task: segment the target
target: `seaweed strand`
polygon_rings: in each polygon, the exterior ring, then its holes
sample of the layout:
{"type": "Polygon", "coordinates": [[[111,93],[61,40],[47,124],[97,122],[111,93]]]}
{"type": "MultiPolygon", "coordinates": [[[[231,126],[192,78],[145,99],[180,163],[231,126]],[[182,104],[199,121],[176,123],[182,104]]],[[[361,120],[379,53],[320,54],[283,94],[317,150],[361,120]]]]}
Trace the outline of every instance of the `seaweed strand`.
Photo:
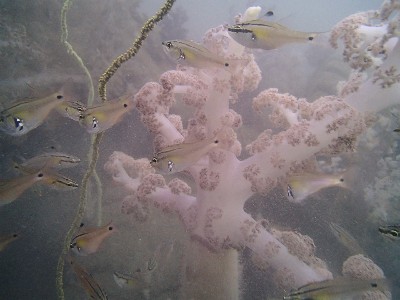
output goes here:
{"type": "Polygon", "coordinates": [[[130,59],[135,56],[141,47],[143,42],[146,38],[149,32],[152,31],[156,23],[162,20],[165,15],[169,12],[173,5],[176,0],[166,0],[164,4],[156,14],[152,17],[148,19],[141,29],[139,36],[135,40],[130,48],[124,53],[118,56],[100,77],[99,80],[98,92],[100,97],[105,102],[107,98],[106,93],[106,84],[119,68],[121,65],[130,59]]]}
{"type": "Polygon", "coordinates": [[[98,174],[96,170],[95,171],[93,174],[93,177],[95,182],[96,188],[97,186],[96,192],[97,190],[96,198],[98,199],[97,204],[97,226],[101,226],[102,224],[102,201],[103,195],[102,184],[98,174]]]}
{"type": "Polygon", "coordinates": [[[57,266],[56,277],[56,283],[58,298],[60,299],[64,299],[63,283],[64,263],[64,258],[70,249],[69,245],[74,233],[79,227],[84,215],[86,207],[88,189],[87,189],[89,180],[93,173],[94,173],[99,154],[98,148],[104,133],[99,133],[94,136],[89,150],[88,155],[89,163],[88,168],[82,179],[80,193],[80,197],[78,209],[74,219],[68,231],[64,241],[62,252],[59,257],[57,266]]]}
{"type": "MultiPolygon", "coordinates": [[[[95,176],[97,187],[100,192],[102,191],[100,182],[97,173],[95,169],[98,157],[99,156],[98,149],[103,134],[98,134],[92,137],[91,143],[88,154],[88,159],[89,163],[88,168],[81,182],[80,199],[78,209],[74,219],[68,231],[63,244],[63,248],[58,260],[56,275],[56,284],[57,294],[59,299],[64,299],[63,283],[64,263],[64,259],[69,250],[69,245],[74,233],[79,226],[83,218],[85,212],[87,200],[88,188],[87,189],[89,178],[93,175],[95,176]]],[[[89,89],[87,104],[88,106],[93,104],[94,96],[94,90],[92,78],[89,71],[84,64],[82,59],[75,51],[72,46],[68,41],[67,13],[72,5],[72,0],[65,0],[61,12],[61,41],[67,49],[68,54],[72,55],[86,75],[88,80],[88,91],[89,89]]]]}
{"type": "MultiPolygon", "coordinates": [[[[86,208],[88,192],[88,181],[93,174],[99,192],[102,193],[100,180],[95,170],[99,154],[99,145],[103,136],[103,132],[93,136],[88,154],[88,158],[89,164],[87,170],[82,179],[80,197],[78,209],[74,219],[68,231],[64,241],[63,248],[58,260],[56,275],[56,284],[58,299],[64,300],[63,280],[64,268],[64,258],[67,254],[69,250],[69,245],[74,233],[78,228],[83,218],[86,208]]],[[[145,23],[138,38],[135,41],[132,47],[126,52],[115,59],[112,64],[103,74],[99,80],[99,95],[103,103],[106,101],[106,84],[120,66],[135,55],[141,47],[142,43],[146,38],[149,32],[154,28],[155,24],[161,20],[169,11],[176,0],[167,0],[159,11],[145,23]]],[[[89,88],[88,105],[92,104],[94,96],[93,82],[90,74],[79,55],[75,52],[71,44],[67,41],[68,33],[68,28],[66,18],[67,13],[72,4],[72,0],[65,0],[61,12],[61,29],[62,27],[61,40],[69,54],[73,55],[87,75],[89,79],[89,88]]],[[[101,218],[101,202],[98,206],[99,221],[101,218]]]]}
{"type": "Polygon", "coordinates": [[[68,34],[67,17],[67,13],[72,5],[73,0],[65,0],[61,12],[61,41],[67,49],[67,53],[73,56],[78,63],[80,67],[86,75],[88,82],[88,87],[89,91],[87,103],[88,106],[92,105],[94,100],[94,90],[93,81],[91,75],[89,71],[85,65],[82,59],[76,52],[68,41],[68,34]]]}

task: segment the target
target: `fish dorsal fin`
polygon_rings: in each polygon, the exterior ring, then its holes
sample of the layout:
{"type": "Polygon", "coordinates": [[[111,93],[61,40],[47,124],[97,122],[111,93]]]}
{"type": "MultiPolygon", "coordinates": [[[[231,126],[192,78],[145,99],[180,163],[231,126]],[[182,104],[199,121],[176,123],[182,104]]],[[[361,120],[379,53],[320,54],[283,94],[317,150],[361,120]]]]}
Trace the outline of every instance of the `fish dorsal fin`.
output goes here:
{"type": "Polygon", "coordinates": [[[239,25],[251,25],[258,26],[256,25],[263,26],[267,26],[272,27],[273,23],[274,24],[276,23],[260,18],[262,19],[258,18],[260,19],[256,19],[244,22],[239,25]]]}

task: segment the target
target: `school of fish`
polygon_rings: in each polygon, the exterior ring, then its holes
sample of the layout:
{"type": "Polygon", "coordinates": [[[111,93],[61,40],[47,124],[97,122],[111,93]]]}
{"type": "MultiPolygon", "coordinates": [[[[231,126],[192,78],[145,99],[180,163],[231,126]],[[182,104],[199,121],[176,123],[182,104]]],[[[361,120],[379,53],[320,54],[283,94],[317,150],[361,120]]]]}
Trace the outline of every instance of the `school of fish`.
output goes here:
{"type": "MultiPolygon", "coordinates": [[[[0,132],[17,137],[27,134],[41,125],[54,110],[62,116],[78,122],[90,135],[106,131],[121,121],[134,107],[133,96],[127,95],[115,100],[87,107],[70,94],[70,81],[59,90],[45,97],[31,100],[20,100],[4,106],[0,113],[0,132]]],[[[32,158],[14,164],[14,169],[20,175],[0,181],[0,207],[12,203],[33,186],[40,185],[60,190],[72,190],[78,188],[78,184],[73,180],[58,173],[62,169],[76,166],[81,160],[76,156],[60,152],[41,153],[32,158]]],[[[312,41],[321,33],[317,32],[301,32],[255,16],[233,25],[227,26],[227,31],[231,38],[247,48],[269,50],[277,49],[292,43],[307,43],[312,41]]],[[[70,242],[70,251],[67,259],[89,299],[108,299],[107,295],[92,275],[71,256],[87,256],[96,253],[107,238],[115,232],[115,225],[111,222],[103,226],[87,228],[82,224],[70,242]]],[[[171,174],[182,171],[197,163],[211,151],[219,146],[218,135],[194,142],[185,142],[168,146],[156,151],[150,163],[161,174],[171,174]]],[[[372,290],[386,291],[388,287],[387,281],[383,279],[362,280],[351,278],[336,278],[328,281],[311,283],[298,289],[283,297],[283,299],[336,299],[335,297],[350,295],[372,290]]],[[[169,58],[176,63],[199,69],[218,68],[229,70],[235,62],[215,54],[200,43],[186,40],[169,40],[162,43],[162,48],[169,58]]],[[[288,199],[294,202],[300,202],[323,189],[335,186],[348,189],[343,174],[302,173],[289,176],[285,188],[288,199]]],[[[122,288],[132,288],[147,289],[150,284],[144,275],[154,271],[160,258],[160,252],[158,248],[154,256],[150,258],[145,271],[137,270],[130,274],[114,271],[113,277],[116,284],[122,288]]],[[[331,222],[329,228],[338,241],[353,254],[363,252],[361,247],[353,236],[338,224],[331,222]]],[[[400,225],[386,225],[379,228],[379,232],[393,239],[399,239],[400,225]]],[[[14,233],[0,237],[0,251],[4,251],[12,243],[20,238],[20,234],[14,233]]],[[[272,15],[269,11],[266,16],[272,15]]]]}

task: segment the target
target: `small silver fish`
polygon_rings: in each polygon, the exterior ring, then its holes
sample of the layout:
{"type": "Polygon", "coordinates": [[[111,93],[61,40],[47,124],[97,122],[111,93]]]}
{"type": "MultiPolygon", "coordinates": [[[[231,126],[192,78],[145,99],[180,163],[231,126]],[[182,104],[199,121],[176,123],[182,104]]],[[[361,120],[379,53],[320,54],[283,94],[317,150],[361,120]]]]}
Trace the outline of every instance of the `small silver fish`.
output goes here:
{"type": "Polygon", "coordinates": [[[118,99],[117,101],[108,101],[100,105],[87,108],[80,117],[79,123],[91,134],[96,133],[102,132],[110,128],[120,121],[125,114],[134,108],[134,106],[130,95],[128,95],[118,99]]]}
{"type": "Polygon", "coordinates": [[[312,194],[317,192],[322,189],[333,186],[340,186],[344,188],[347,188],[344,174],[322,174],[304,173],[304,174],[289,176],[287,184],[287,191],[286,191],[289,201],[300,202],[312,194]]]}
{"type": "Polygon", "coordinates": [[[378,229],[380,233],[389,238],[392,240],[400,240],[400,224],[396,224],[398,225],[390,225],[380,226],[378,229]]]}
{"type": "Polygon", "coordinates": [[[86,256],[93,253],[97,252],[98,249],[104,240],[106,238],[112,234],[115,230],[114,226],[111,221],[110,223],[104,226],[95,228],[85,228],[80,231],[72,240],[70,244],[70,247],[74,253],[82,256],[86,256]]]}
{"type": "Polygon", "coordinates": [[[200,44],[193,41],[177,40],[171,40],[162,42],[164,52],[177,63],[186,63],[192,67],[203,68],[221,67],[226,68],[230,66],[230,63],[225,59],[216,55],[208,50],[207,48],[200,44]]]}
{"type": "Polygon", "coordinates": [[[256,48],[268,50],[279,48],[289,43],[298,43],[311,41],[321,33],[313,32],[305,32],[295,31],[275,22],[270,22],[262,19],[258,19],[229,26],[227,29],[230,36],[238,43],[248,48],[256,48]]]}
{"type": "Polygon", "coordinates": [[[29,173],[33,173],[46,168],[55,169],[59,169],[72,167],[77,165],[81,161],[78,157],[64,153],[56,152],[50,153],[44,153],[36,156],[27,160],[20,164],[16,163],[14,164],[14,168],[19,171],[26,174],[29,173]]]}
{"type": "Polygon", "coordinates": [[[74,271],[82,286],[85,290],[90,299],[105,300],[109,299],[108,298],[105,292],[93,277],[90,273],[87,272],[84,268],[79,265],[70,257],[69,256],[68,260],[74,271]]]}
{"type": "Polygon", "coordinates": [[[155,250],[150,258],[147,260],[146,267],[143,271],[139,268],[132,274],[126,274],[118,272],[114,272],[113,276],[115,281],[119,287],[124,288],[137,288],[144,289],[148,287],[151,281],[151,274],[156,270],[159,265],[159,262],[164,263],[169,260],[174,249],[175,240],[167,243],[165,242],[160,243],[155,250]]]}
{"type": "Polygon", "coordinates": [[[361,254],[365,253],[355,238],[347,231],[339,225],[335,223],[331,222],[329,225],[331,231],[338,241],[339,242],[351,253],[351,255],[361,254]]]}
{"type": "Polygon", "coordinates": [[[332,279],[308,284],[292,292],[288,295],[283,297],[284,300],[330,300],[349,299],[353,299],[352,297],[368,291],[379,291],[384,292],[390,289],[387,280],[383,278],[375,279],[361,279],[342,277],[332,279]]]}
{"type": "Polygon", "coordinates": [[[211,150],[219,146],[219,139],[215,137],[191,143],[183,143],[170,146],[164,148],[160,151],[154,154],[154,156],[150,163],[155,168],[160,172],[166,174],[170,174],[181,171],[189,167],[194,164],[198,161],[211,150]]]}
{"type": "Polygon", "coordinates": [[[21,136],[41,125],[52,110],[62,102],[69,99],[63,89],[44,98],[28,101],[18,101],[0,112],[0,130],[12,136],[21,136]]]}
{"type": "Polygon", "coordinates": [[[155,270],[158,266],[159,262],[162,258],[166,258],[170,254],[167,247],[168,245],[169,247],[174,244],[169,245],[164,242],[162,243],[160,243],[155,250],[150,258],[148,259],[147,264],[147,271],[151,272],[155,270]]]}
{"type": "Polygon", "coordinates": [[[129,288],[142,289],[147,287],[148,285],[142,277],[142,276],[139,269],[138,271],[133,274],[134,275],[125,274],[118,272],[114,272],[113,275],[114,280],[119,287],[122,288],[129,288]]]}

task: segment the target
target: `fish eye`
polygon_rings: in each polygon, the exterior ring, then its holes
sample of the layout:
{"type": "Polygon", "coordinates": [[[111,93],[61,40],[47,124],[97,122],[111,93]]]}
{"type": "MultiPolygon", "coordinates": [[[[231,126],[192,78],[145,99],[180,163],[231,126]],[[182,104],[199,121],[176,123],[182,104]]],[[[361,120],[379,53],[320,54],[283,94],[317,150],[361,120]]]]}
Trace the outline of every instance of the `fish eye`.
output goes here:
{"type": "Polygon", "coordinates": [[[43,177],[43,173],[39,173],[38,176],[39,178],[43,177]]]}
{"type": "Polygon", "coordinates": [[[151,163],[157,163],[158,161],[159,160],[155,157],[153,157],[151,161],[151,163]]]}
{"type": "Polygon", "coordinates": [[[168,171],[171,172],[172,172],[174,163],[173,162],[169,160],[168,163],[168,171]]]}
{"type": "Polygon", "coordinates": [[[64,97],[61,95],[57,95],[57,99],[62,99],[64,97]]]}
{"type": "Polygon", "coordinates": [[[124,108],[128,107],[128,106],[125,102],[123,106],[124,106],[124,108]]]}
{"type": "Polygon", "coordinates": [[[183,51],[180,50],[179,60],[180,59],[185,60],[185,53],[184,55],[183,51]]]}
{"type": "Polygon", "coordinates": [[[251,35],[251,38],[254,42],[257,38],[253,32],[251,35]]]}
{"type": "Polygon", "coordinates": [[[217,140],[214,140],[215,145],[216,144],[220,143],[219,142],[218,138],[217,140]]]}
{"type": "Polygon", "coordinates": [[[92,126],[93,128],[97,128],[98,122],[96,118],[94,117],[93,116],[92,122],[92,126]]]}
{"type": "Polygon", "coordinates": [[[13,234],[14,239],[16,237],[18,237],[18,234],[13,234]]]}
{"type": "Polygon", "coordinates": [[[398,237],[399,236],[399,232],[398,232],[394,230],[390,230],[389,233],[391,235],[394,237],[398,237]]]}
{"type": "Polygon", "coordinates": [[[287,188],[287,193],[288,197],[292,197],[294,200],[294,196],[293,191],[290,185],[288,185],[287,188]]]}
{"type": "Polygon", "coordinates": [[[273,11],[267,11],[269,12],[265,13],[265,16],[273,16],[274,15],[273,11]]]}
{"type": "Polygon", "coordinates": [[[229,63],[225,63],[224,66],[227,67],[229,66],[229,63]]]}
{"type": "Polygon", "coordinates": [[[315,38],[311,36],[307,38],[309,39],[307,40],[311,40],[310,41],[314,39],[315,38]]]}
{"type": "Polygon", "coordinates": [[[376,287],[378,286],[377,283],[371,283],[371,287],[377,288],[376,287]]]}
{"type": "Polygon", "coordinates": [[[22,131],[24,128],[24,124],[23,120],[17,117],[14,117],[14,123],[15,127],[18,131],[22,131]]]}
{"type": "Polygon", "coordinates": [[[341,181],[339,182],[344,182],[344,179],[342,178],[338,179],[341,181]]]}
{"type": "Polygon", "coordinates": [[[113,230],[113,228],[111,225],[109,228],[108,226],[108,230],[111,230],[109,231],[113,230]]]}
{"type": "Polygon", "coordinates": [[[172,43],[170,42],[168,42],[164,45],[166,45],[166,47],[170,49],[172,47],[172,43]]]}

